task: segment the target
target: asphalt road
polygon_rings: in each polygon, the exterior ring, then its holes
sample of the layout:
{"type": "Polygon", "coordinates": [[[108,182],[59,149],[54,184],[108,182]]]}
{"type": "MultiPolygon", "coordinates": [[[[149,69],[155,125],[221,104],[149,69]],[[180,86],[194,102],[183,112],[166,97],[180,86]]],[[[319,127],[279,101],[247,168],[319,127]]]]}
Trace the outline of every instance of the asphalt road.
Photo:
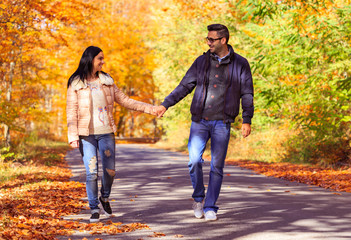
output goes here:
{"type": "MultiPolygon", "coordinates": [[[[117,174],[110,199],[115,217],[110,219],[114,222],[121,222],[125,224],[139,222],[147,224],[151,229],[113,235],[92,235],[86,232],[77,232],[71,236],[59,237],[57,239],[90,239],[101,238],[105,240],[116,239],[128,240],[151,239],[155,231],[167,235],[156,239],[212,239],[229,240],[233,239],[244,240],[288,240],[333,239],[338,240],[351,239],[351,193],[337,193],[317,187],[287,181],[256,174],[251,171],[234,166],[226,166],[224,180],[220,196],[217,204],[220,208],[218,212],[218,221],[212,222],[207,222],[203,219],[196,219],[193,215],[191,194],[192,189],[187,167],[188,159],[187,155],[152,148],[145,145],[136,144],[132,145],[117,145],[116,158],[116,166],[117,174]]],[[[73,150],[67,153],[66,158],[74,174],[72,180],[85,182],[85,170],[78,150],[73,150]]],[[[90,210],[84,210],[81,214],[64,217],[68,219],[82,219],[88,223],[90,215],[90,210]]],[[[204,165],[205,182],[208,181],[209,163],[204,165]]],[[[102,215],[101,221],[110,220],[102,215]]]]}

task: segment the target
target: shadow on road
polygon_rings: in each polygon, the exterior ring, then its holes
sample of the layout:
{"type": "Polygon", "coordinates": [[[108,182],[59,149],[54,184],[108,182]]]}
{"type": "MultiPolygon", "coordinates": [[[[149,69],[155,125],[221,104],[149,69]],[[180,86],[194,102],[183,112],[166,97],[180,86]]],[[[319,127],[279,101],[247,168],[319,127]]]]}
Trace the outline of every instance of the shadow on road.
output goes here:
{"type": "MultiPolygon", "coordinates": [[[[187,155],[151,148],[146,145],[117,145],[116,164],[117,175],[110,199],[115,216],[111,220],[115,222],[121,222],[125,224],[139,222],[147,224],[151,229],[113,235],[98,235],[103,239],[150,239],[154,232],[161,232],[165,234],[161,239],[221,239],[225,240],[236,239],[277,239],[281,240],[290,239],[351,239],[351,232],[349,225],[351,221],[350,193],[337,193],[316,187],[263,176],[236,166],[226,166],[224,180],[220,197],[218,201],[219,210],[217,222],[207,222],[202,219],[194,219],[192,209],[192,189],[187,167],[188,160],[187,155]]],[[[72,181],[85,181],[85,171],[78,150],[73,150],[68,153],[66,158],[73,172],[72,181]]],[[[75,233],[70,239],[96,239],[96,235],[92,236],[88,233],[75,233]]],[[[66,217],[73,219],[83,218],[87,223],[90,215],[87,209],[79,215],[66,217]]],[[[209,163],[204,164],[205,184],[208,180],[209,163]]],[[[68,237],[59,237],[59,239],[68,239],[68,237]]],[[[101,220],[106,221],[107,217],[101,220]]]]}

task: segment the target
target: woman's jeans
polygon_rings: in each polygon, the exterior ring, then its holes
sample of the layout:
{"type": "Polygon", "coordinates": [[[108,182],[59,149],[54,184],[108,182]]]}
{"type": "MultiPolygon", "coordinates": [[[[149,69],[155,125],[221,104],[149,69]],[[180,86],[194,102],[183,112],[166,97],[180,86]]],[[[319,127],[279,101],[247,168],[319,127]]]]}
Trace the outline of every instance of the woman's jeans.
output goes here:
{"type": "Polygon", "coordinates": [[[115,175],[115,137],[113,133],[108,134],[94,135],[84,136],[80,136],[80,141],[79,148],[82,155],[84,164],[86,169],[86,188],[89,204],[91,210],[95,209],[99,209],[98,190],[98,152],[101,159],[102,165],[103,175],[101,181],[101,190],[100,188],[102,198],[107,198],[110,196],[112,185],[115,175]]]}
{"type": "Polygon", "coordinates": [[[190,135],[188,144],[189,156],[189,164],[188,164],[190,176],[194,190],[192,197],[197,202],[201,202],[205,197],[204,206],[204,212],[211,210],[217,212],[218,208],[215,204],[219,196],[223,178],[223,172],[230,134],[230,123],[225,123],[221,120],[208,121],[206,120],[202,120],[199,122],[192,122],[190,131],[190,135]],[[203,160],[202,156],[205,150],[209,138],[211,138],[211,168],[209,176],[209,182],[206,197],[205,196],[205,189],[203,181],[203,172],[202,168],[203,160]]]}

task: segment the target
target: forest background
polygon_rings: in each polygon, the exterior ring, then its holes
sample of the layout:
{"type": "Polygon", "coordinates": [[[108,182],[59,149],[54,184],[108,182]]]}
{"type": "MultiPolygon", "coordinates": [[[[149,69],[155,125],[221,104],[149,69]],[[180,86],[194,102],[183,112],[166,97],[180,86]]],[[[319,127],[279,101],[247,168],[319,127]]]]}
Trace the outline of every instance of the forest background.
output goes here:
{"type": "MultiPolygon", "coordinates": [[[[283,1],[271,0],[262,1],[254,0],[95,0],[3,0],[0,4],[0,133],[0,164],[21,159],[31,143],[46,140],[66,141],[65,105],[67,80],[77,67],[84,49],[91,45],[98,46],[104,51],[105,59],[104,71],[109,73],[121,89],[132,98],[158,105],[178,84],[196,57],[208,50],[205,40],[208,24],[221,23],[229,27],[231,36],[229,42],[237,53],[248,59],[253,73],[255,93],[255,115],[253,119],[251,136],[244,140],[240,135],[241,121],[240,114],[232,128],[228,158],[276,162],[288,162],[338,167],[348,165],[351,159],[351,106],[350,102],[351,88],[351,8],[349,0],[308,0],[304,1],[288,0],[283,1]]],[[[162,119],[115,106],[115,117],[118,128],[117,137],[162,137],[160,144],[185,151],[189,132],[191,94],[181,102],[168,110],[162,119]]]]}

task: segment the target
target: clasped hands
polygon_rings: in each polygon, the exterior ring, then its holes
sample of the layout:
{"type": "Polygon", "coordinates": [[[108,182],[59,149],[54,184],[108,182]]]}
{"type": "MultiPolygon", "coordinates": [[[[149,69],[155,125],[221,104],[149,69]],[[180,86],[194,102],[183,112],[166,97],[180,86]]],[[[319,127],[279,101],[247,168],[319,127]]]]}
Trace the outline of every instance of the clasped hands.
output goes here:
{"type": "Polygon", "coordinates": [[[161,117],[163,116],[167,109],[162,105],[158,105],[160,106],[153,106],[152,113],[154,115],[160,118],[161,117]]]}

